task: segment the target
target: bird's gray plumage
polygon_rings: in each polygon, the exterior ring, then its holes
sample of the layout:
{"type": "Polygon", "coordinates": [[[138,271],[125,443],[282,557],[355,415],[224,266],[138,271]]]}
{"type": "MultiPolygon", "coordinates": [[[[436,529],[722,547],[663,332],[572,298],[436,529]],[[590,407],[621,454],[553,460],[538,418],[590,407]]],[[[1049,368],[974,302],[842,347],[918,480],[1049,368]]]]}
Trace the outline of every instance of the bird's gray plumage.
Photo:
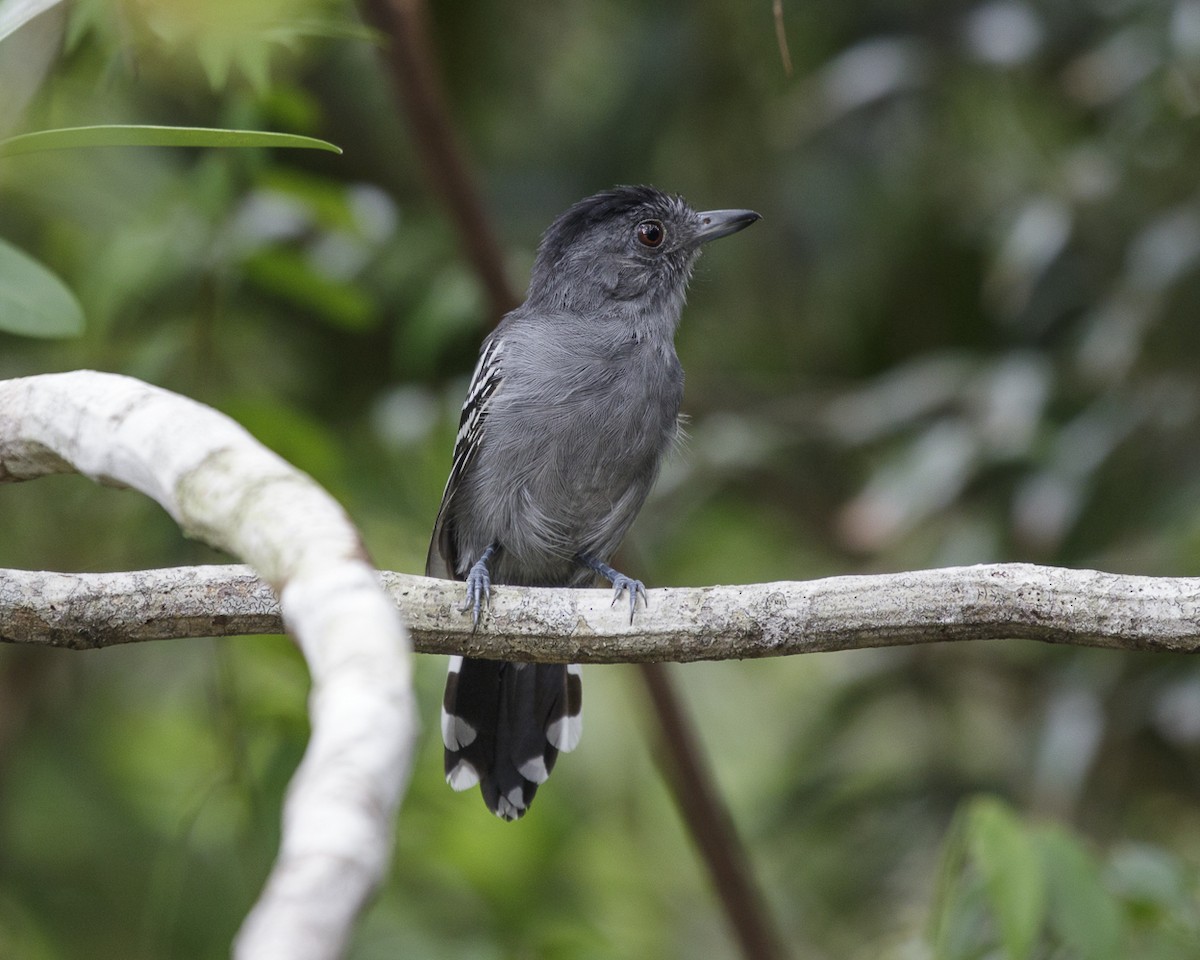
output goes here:
{"type": "MultiPolygon", "coordinates": [[[[468,602],[477,617],[490,583],[544,586],[584,586],[602,575],[629,594],[631,613],[643,586],[606,567],[640,509],[676,434],[684,380],[673,342],[691,273],[703,241],[739,230],[759,217],[750,211],[694,212],[682,199],[648,187],[620,187],[580,201],[555,220],[541,240],[525,303],[507,315],[484,343],[464,406],[451,470],[429,549],[426,574],[468,581],[468,602]]],[[[578,669],[555,665],[523,665],[454,658],[442,711],[447,779],[457,790],[479,783],[489,808],[507,820],[522,816],[560,751],[573,748],[578,739],[581,696],[578,669]]]]}

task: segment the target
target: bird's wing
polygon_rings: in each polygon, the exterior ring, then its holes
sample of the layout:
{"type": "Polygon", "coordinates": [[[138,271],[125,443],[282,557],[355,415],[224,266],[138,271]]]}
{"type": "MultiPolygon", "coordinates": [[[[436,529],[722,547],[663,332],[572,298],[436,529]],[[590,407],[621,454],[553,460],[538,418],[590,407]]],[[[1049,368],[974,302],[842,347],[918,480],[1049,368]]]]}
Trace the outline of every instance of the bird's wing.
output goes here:
{"type": "Polygon", "coordinates": [[[490,403],[501,385],[504,342],[498,331],[485,340],[462,408],[450,472],[436,519],[427,558],[426,575],[446,579],[460,579],[457,573],[458,560],[456,543],[453,534],[450,506],[466,473],[478,452],[490,403]]]}

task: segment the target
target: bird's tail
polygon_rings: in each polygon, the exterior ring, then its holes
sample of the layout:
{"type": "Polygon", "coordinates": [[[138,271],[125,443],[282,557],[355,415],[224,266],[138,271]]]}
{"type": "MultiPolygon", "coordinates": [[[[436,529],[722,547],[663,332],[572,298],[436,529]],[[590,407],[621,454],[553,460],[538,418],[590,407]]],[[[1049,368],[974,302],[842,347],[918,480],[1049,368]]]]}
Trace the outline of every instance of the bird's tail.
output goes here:
{"type": "Polygon", "coordinates": [[[548,778],[559,753],[575,749],[581,734],[581,670],[578,665],[517,663],[453,656],[450,662],[441,716],[447,782],[454,790],[465,790],[479,783],[487,808],[505,820],[515,820],[525,814],[540,784],[548,778]]]}

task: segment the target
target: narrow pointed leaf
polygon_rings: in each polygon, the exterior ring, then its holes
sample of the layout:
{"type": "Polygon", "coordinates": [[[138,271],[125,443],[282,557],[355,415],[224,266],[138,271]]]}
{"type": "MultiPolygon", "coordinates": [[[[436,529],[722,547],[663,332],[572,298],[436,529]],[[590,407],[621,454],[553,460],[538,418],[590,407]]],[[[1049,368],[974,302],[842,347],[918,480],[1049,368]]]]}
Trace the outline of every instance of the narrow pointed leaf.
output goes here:
{"type": "Polygon", "coordinates": [[[0,156],[12,156],[40,151],[86,147],[121,146],[229,147],[263,147],[315,149],[341,153],[341,148],[326,141],[293,134],[260,131],[145,125],[98,125],[37,131],[0,141],[0,156]]]}
{"type": "Polygon", "coordinates": [[[934,960],[943,960],[954,955],[951,945],[954,939],[962,889],[960,878],[968,856],[967,833],[968,813],[961,807],[956,813],[946,833],[936,877],[927,935],[932,946],[934,960]]]}

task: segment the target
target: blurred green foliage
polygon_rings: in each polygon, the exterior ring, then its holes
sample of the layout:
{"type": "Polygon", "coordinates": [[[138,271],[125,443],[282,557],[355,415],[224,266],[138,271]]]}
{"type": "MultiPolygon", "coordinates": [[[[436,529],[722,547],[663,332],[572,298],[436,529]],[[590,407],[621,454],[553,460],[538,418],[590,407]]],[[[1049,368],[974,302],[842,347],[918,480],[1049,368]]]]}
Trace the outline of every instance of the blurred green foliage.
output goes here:
{"type": "Polygon", "coordinates": [[[965,805],[949,831],[941,868],[941,881],[934,900],[930,936],[937,960],[994,956],[1012,960],[1064,956],[1096,958],[1152,957],[1166,959],[1195,957],[1200,929],[1200,906],[1196,872],[1159,848],[1127,842],[1116,844],[1103,864],[1061,824],[1023,824],[1007,806],[990,797],[981,797],[965,805]]]}
{"type": "MultiPolygon", "coordinates": [[[[743,582],[1012,559],[1149,574],[1191,575],[1200,563],[1200,194],[1200,4],[1193,0],[1041,0],[783,5],[795,76],[783,75],[768,3],[556,3],[436,5],[433,22],[455,114],[520,288],[540,232],[569,202],[617,182],[652,182],[706,206],[752,206],[767,219],[701,261],[680,335],[692,434],[636,526],[622,562],[651,585],[743,582]]],[[[337,142],[346,154],[105,148],[0,159],[0,243],[44,264],[75,293],[88,320],[82,337],[52,341],[0,334],[0,377],[92,366],[138,376],[222,408],[333,491],[357,521],[379,566],[419,572],[448,463],[459,403],[486,323],[483,295],[420,171],[372,36],[342,0],[80,2],[56,6],[0,43],[0,135],[102,122],[282,130],[337,142]]],[[[798,956],[852,958],[1195,957],[1200,814],[1200,670],[1187,658],[1048,648],[1013,642],[689,666],[678,673],[772,904],[798,956]]],[[[283,788],[304,747],[306,672],[286,639],[248,638],[79,653],[0,649],[0,958],[221,956],[271,864],[283,788]]],[[[588,668],[587,734],[522,823],[507,826],[444,786],[434,724],[444,665],[421,657],[417,676],[427,731],[399,827],[394,869],[352,949],[356,960],[404,955],[485,958],[736,955],[647,751],[640,691],[629,668],[588,668]]],[[[147,500],[66,477],[0,488],[0,566],[96,571],[215,560],[147,500]]]]}

